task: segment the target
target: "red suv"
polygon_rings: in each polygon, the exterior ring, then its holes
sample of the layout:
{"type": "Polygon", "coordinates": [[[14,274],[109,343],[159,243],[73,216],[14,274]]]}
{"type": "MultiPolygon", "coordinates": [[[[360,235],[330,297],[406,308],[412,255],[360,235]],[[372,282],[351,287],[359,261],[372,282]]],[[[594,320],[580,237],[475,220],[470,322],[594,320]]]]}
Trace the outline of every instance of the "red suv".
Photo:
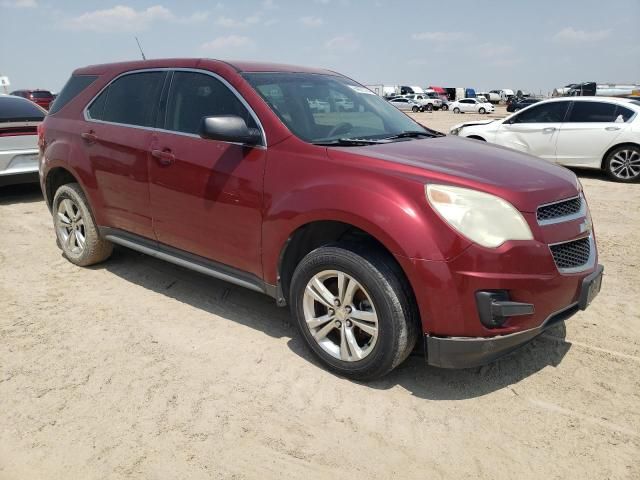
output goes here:
{"type": "Polygon", "coordinates": [[[51,92],[47,90],[41,90],[37,89],[35,90],[19,90],[11,92],[11,95],[18,96],[28,99],[35,103],[41,107],[47,110],[49,109],[51,104],[55,98],[51,92]]]}
{"type": "Polygon", "coordinates": [[[289,305],[307,344],[326,366],[342,375],[363,380],[383,375],[402,362],[417,345],[425,351],[428,364],[444,367],[464,367],[485,364],[517,348],[553,325],[586,308],[600,289],[603,268],[599,266],[589,211],[579,181],[571,171],[515,151],[445,135],[423,127],[360,84],[335,72],[291,66],[196,59],[171,59],[92,66],[75,70],[41,129],[41,186],[53,216],[58,243],[68,260],[83,267],[108,259],[115,243],[274,297],[279,306],[289,305]]]}

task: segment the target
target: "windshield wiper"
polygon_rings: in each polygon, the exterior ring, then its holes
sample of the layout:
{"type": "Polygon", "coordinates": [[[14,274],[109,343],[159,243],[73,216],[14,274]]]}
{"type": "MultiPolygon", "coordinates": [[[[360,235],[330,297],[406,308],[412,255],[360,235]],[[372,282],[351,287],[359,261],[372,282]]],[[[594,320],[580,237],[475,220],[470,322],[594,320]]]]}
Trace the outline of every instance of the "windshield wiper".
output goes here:
{"type": "Polygon", "coordinates": [[[315,145],[334,146],[360,146],[378,144],[384,143],[388,143],[387,139],[375,139],[353,138],[339,138],[339,139],[323,141],[311,142],[315,145]]]}
{"type": "Polygon", "coordinates": [[[445,135],[441,133],[430,129],[427,131],[407,131],[385,138],[385,140],[390,140],[404,138],[415,138],[423,136],[424,137],[433,138],[443,136],[445,135]]]}

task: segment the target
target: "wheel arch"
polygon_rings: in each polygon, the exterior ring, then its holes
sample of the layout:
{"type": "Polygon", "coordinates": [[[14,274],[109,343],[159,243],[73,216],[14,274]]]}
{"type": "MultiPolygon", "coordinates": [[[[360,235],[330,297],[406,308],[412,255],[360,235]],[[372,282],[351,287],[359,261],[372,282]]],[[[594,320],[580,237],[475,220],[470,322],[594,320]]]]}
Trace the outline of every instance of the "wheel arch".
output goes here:
{"type": "Polygon", "coordinates": [[[632,146],[640,149],[640,144],[633,142],[620,142],[610,147],[604,154],[601,160],[600,168],[603,170],[605,169],[605,163],[607,159],[608,156],[616,149],[623,146],[632,146]]]}
{"type": "MultiPolygon", "coordinates": [[[[59,166],[52,168],[48,171],[44,181],[45,195],[45,199],[50,210],[53,205],[53,200],[56,192],[60,186],[70,183],[80,183],[77,177],[67,168],[63,166],[59,166]]],[[[86,198],[86,191],[85,196],[86,198]]]]}
{"type": "Polygon", "coordinates": [[[307,254],[320,247],[337,243],[353,244],[362,247],[374,249],[385,256],[401,279],[407,286],[412,300],[417,308],[414,291],[408,276],[389,248],[373,234],[362,228],[351,223],[335,220],[314,220],[299,226],[292,232],[282,247],[279,255],[277,268],[278,290],[277,300],[279,305],[284,306],[288,302],[291,280],[296,267],[307,254]]]}

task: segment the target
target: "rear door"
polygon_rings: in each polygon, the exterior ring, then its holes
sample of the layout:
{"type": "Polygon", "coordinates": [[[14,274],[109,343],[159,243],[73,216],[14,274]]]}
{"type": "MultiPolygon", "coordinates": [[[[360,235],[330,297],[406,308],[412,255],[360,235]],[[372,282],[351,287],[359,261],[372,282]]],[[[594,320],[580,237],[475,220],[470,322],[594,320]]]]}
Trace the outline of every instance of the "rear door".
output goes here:
{"type": "Polygon", "coordinates": [[[551,162],[556,162],[556,150],[559,130],[565,118],[570,102],[566,101],[555,101],[535,105],[522,111],[503,123],[498,130],[495,143],[537,156],[551,162]]]}
{"type": "Polygon", "coordinates": [[[464,100],[460,100],[460,108],[462,112],[475,112],[476,108],[475,107],[475,101],[470,99],[462,99],[464,100]]]}
{"type": "Polygon", "coordinates": [[[162,130],[157,131],[152,142],[152,151],[158,152],[150,164],[150,189],[154,229],[159,242],[258,276],[262,275],[260,249],[261,241],[263,180],[266,157],[265,145],[248,146],[222,141],[203,139],[198,134],[200,123],[204,117],[219,115],[237,115],[243,117],[250,128],[260,128],[256,119],[229,84],[220,77],[207,72],[177,70],[173,74],[166,104],[166,114],[162,130]]]}
{"type": "Polygon", "coordinates": [[[82,147],[88,157],[102,202],[102,212],[107,226],[125,230],[149,238],[154,238],[149,198],[149,151],[160,95],[167,72],[159,70],[128,73],[119,77],[99,94],[86,111],[87,121],[81,134],[82,147]]]}
{"type": "Polygon", "coordinates": [[[614,103],[603,101],[574,101],[567,120],[561,127],[558,138],[557,153],[557,161],[561,164],[571,166],[581,166],[595,168],[600,168],[605,153],[621,134],[631,127],[627,121],[635,114],[631,110],[614,103]]]}

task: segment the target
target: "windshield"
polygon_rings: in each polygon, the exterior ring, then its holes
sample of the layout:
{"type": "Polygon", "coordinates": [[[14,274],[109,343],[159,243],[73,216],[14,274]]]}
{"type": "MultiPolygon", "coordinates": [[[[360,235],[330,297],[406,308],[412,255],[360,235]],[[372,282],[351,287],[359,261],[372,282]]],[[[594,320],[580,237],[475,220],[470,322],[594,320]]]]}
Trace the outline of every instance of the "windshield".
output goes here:
{"type": "Polygon", "coordinates": [[[325,143],[342,139],[382,139],[409,131],[428,132],[425,128],[415,122],[381,97],[362,86],[344,77],[325,74],[293,73],[247,73],[243,75],[265,100],[290,131],[303,140],[312,143],[325,143]]]}

